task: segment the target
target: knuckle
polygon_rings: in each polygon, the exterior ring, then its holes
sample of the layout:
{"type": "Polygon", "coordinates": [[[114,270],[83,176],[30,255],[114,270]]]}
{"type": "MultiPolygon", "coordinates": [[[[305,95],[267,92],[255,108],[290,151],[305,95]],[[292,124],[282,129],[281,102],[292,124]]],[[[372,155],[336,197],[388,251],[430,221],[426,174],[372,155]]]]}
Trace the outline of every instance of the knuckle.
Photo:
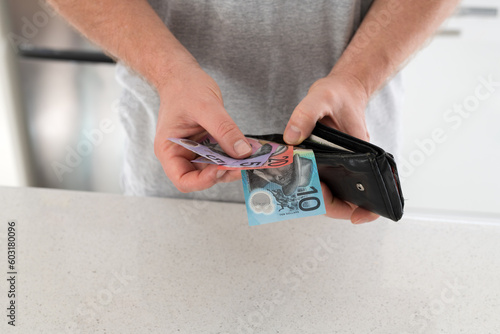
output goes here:
{"type": "Polygon", "coordinates": [[[217,130],[217,134],[222,138],[229,136],[230,136],[238,130],[238,129],[235,123],[229,120],[223,120],[218,126],[217,130]]]}
{"type": "Polygon", "coordinates": [[[204,100],[200,100],[196,102],[195,106],[195,110],[196,110],[201,113],[208,113],[211,107],[209,102],[204,100]]]}
{"type": "Polygon", "coordinates": [[[322,78],[314,83],[309,89],[309,93],[317,94],[319,98],[321,98],[327,100],[334,98],[335,94],[335,90],[331,87],[327,79],[326,78],[322,78]]]}
{"type": "Polygon", "coordinates": [[[177,189],[178,190],[182,193],[188,193],[192,190],[187,187],[185,183],[186,182],[182,182],[182,177],[181,177],[177,179],[171,179],[172,182],[177,189]]]}
{"type": "Polygon", "coordinates": [[[187,193],[190,191],[183,185],[178,183],[177,185],[176,183],[176,188],[182,193],[187,193]]]}
{"type": "Polygon", "coordinates": [[[316,122],[318,118],[316,112],[314,111],[310,108],[298,107],[297,110],[297,120],[301,123],[308,123],[306,124],[314,123],[316,122]]]}
{"type": "Polygon", "coordinates": [[[157,159],[162,160],[162,157],[165,157],[167,153],[172,146],[173,143],[168,140],[162,136],[161,136],[156,135],[154,139],[153,144],[153,150],[155,155],[157,159]]]}
{"type": "Polygon", "coordinates": [[[323,89],[320,93],[320,98],[324,101],[331,104],[335,100],[336,96],[334,92],[332,90],[328,89],[323,89]]]}
{"type": "Polygon", "coordinates": [[[164,142],[163,142],[156,137],[155,137],[153,145],[154,151],[155,156],[159,159],[163,151],[164,153],[164,142]]]}

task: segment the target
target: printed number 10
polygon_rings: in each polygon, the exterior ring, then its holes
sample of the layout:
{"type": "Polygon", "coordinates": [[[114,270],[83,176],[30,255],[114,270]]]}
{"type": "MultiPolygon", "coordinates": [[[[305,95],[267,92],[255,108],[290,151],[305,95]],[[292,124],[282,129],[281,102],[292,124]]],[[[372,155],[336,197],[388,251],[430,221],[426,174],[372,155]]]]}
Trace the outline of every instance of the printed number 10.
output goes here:
{"type": "MultiPolygon", "coordinates": [[[[299,203],[299,208],[303,211],[311,211],[315,210],[319,208],[321,204],[319,198],[310,196],[312,197],[307,197],[300,200],[299,203]],[[304,203],[305,203],[310,201],[314,201],[316,203],[313,205],[304,207],[304,203]]],[[[318,191],[314,186],[309,187],[313,190],[302,192],[298,192],[297,195],[298,196],[313,194],[318,193],[318,191]]]]}

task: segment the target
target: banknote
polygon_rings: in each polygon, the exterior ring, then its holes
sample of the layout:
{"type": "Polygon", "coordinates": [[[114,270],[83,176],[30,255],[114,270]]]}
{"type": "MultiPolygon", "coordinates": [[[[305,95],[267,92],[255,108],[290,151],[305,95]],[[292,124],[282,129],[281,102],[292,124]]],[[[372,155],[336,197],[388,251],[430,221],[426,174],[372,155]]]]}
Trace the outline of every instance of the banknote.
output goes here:
{"type": "Polygon", "coordinates": [[[250,226],[259,225],[289,219],[326,214],[317,167],[313,151],[295,148],[293,152],[293,163],[283,167],[266,169],[242,170],[242,179],[248,218],[250,226]]]}
{"type": "Polygon", "coordinates": [[[173,138],[168,139],[196,153],[200,156],[191,162],[217,164],[219,169],[244,169],[267,168],[275,168],[288,165],[292,163],[293,147],[263,140],[259,140],[252,138],[247,138],[252,148],[252,154],[248,157],[244,159],[235,159],[226,154],[212,136],[208,135],[198,142],[187,139],[173,138]]]}
{"type": "MultiPolygon", "coordinates": [[[[218,169],[228,170],[233,169],[253,169],[276,168],[284,166],[292,163],[293,155],[293,147],[285,145],[280,145],[277,150],[272,152],[268,158],[264,163],[258,163],[245,160],[247,159],[242,159],[240,163],[235,166],[223,165],[219,165],[218,169]]],[[[204,157],[201,156],[191,161],[193,162],[200,163],[216,164],[215,162],[204,157]]],[[[266,141],[260,140],[261,144],[265,144],[266,141]]]]}

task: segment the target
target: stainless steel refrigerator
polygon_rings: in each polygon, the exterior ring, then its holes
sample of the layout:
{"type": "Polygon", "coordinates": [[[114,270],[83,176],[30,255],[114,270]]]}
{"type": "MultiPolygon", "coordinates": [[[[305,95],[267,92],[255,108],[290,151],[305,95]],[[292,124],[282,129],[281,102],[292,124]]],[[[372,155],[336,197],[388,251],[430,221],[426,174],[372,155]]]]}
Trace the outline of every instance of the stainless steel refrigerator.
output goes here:
{"type": "Polygon", "coordinates": [[[30,164],[32,186],[42,187],[109,192],[120,192],[120,182],[123,134],[117,112],[120,89],[114,78],[114,62],[72,28],[43,1],[29,1],[9,0],[4,4],[11,30],[6,36],[12,48],[16,49],[17,66],[23,116],[30,164]]]}

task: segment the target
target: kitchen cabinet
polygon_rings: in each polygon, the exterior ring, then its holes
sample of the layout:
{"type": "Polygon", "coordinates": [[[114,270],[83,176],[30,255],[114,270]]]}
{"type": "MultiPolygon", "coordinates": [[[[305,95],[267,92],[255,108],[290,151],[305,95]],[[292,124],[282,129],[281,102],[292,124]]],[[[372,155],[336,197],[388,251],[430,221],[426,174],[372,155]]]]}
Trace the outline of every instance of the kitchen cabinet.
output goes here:
{"type": "Polygon", "coordinates": [[[499,194],[500,180],[498,173],[500,166],[500,90],[500,21],[497,10],[498,1],[468,1],[461,5],[496,9],[484,15],[455,16],[449,19],[431,42],[419,52],[403,71],[406,92],[404,114],[404,144],[399,165],[403,182],[407,212],[426,210],[430,212],[452,213],[456,215],[500,216],[499,194]]]}

